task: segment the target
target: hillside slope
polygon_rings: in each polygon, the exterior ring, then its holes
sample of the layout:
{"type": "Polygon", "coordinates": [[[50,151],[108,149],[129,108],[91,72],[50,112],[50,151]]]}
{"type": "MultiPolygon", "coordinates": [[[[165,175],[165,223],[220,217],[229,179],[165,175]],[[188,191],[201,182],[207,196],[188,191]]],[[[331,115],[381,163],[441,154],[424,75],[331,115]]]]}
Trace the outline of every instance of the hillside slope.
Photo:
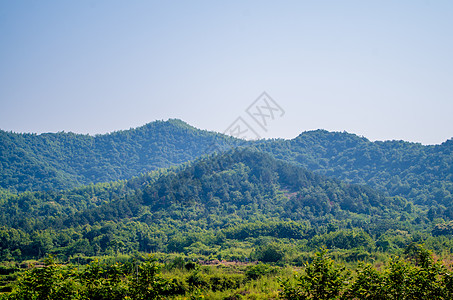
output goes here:
{"type": "Polygon", "coordinates": [[[215,146],[221,148],[227,145],[231,147],[237,144],[238,140],[216,133],[197,129],[179,120],[172,119],[167,121],[156,121],[138,128],[93,136],[70,133],[22,134],[11,133],[0,130],[0,187],[15,191],[61,189],[71,188],[83,184],[102,182],[127,178],[162,167],[167,167],[191,160],[202,155],[215,146]]]}
{"type": "Polygon", "coordinates": [[[60,133],[35,135],[31,134],[17,134],[0,131],[0,187],[14,191],[64,189],[86,184],[131,178],[145,172],[186,162],[216,150],[230,149],[240,145],[253,147],[260,151],[268,153],[278,159],[302,166],[319,174],[335,177],[348,182],[369,185],[392,196],[402,196],[419,204],[436,207],[435,215],[453,219],[453,140],[449,140],[439,145],[425,145],[400,141],[373,142],[353,134],[320,130],[305,132],[290,140],[266,140],[255,142],[246,142],[217,133],[197,129],[179,120],[155,121],[139,128],[94,136],[60,133]]]}
{"type": "Polygon", "coordinates": [[[453,140],[449,140],[439,145],[433,145],[425,146],[420,144],[401,141],[372,142],[354,134],[318,130],[303,133],[294,139],[290,140],[277,140],[261,143],[256,147],[261,151],[268,152],[276,158],[303,166],[317,173],[338,178],[349,182],[369,185],[393,196],[398,195],[410,199],[419,204],[453,206],[453,140]]]}
{"type": "MultiPolygon", "coordinates": [[[[306,239],[324,231],[327,225],[333,222],[349,228],[368,228],[370,234],[385,232],[394,220],[404,216],[406,221],[395,225],[395,229],[405,226],[414,220],[416,216],[407,213],[408,202],[398,197],[388,197],[368,187],[346,183],[315,174],[300,167],[277,160],[266,154],[245,149],[201,158],[189,164],[157,173],[152,173],[127,181],[93,185],[68,191],[29,192],[5,198],[0,205],[0,251],[16,252],[27,257],[33,257],[47,253],[55,253],[63,255],[85,254],[104,253],[120,240],[127,246],[127,251],[148,251],[181,252],[201,241],[216,247],[226,241],[220,241],[213,236],[223,236],[227,239],[239,240],[264,237],[306,239]]],[[[367,236],[367,246],[371,245],[367,236]]]]}

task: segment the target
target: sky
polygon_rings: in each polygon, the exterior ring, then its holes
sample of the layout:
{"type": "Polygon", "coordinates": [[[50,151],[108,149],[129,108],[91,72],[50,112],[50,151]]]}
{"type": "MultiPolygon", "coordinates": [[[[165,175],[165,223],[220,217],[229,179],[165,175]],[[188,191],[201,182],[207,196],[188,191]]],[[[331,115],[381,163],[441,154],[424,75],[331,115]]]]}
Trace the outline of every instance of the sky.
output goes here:
{"type": "Polygon", "coordinates": [[[261,138],[293,138],[304,131],[318,129],[350,132],[375,140],[403,140],[428,144],[438,144],[453,137],[453,1],[149,1],[0,1],[0,129],[17,132],[69,132],[97,134],[137,127],[156,120],[181,119],[198,128],[222,132],[233,126],[239,118],[261,138]],[[271,97],[266,106],[260,96],[264,92],[271,97]],[[252,110],[261,106],[261,115],[254,115],[252,110]],[[265,126],[258,126],[263,117],[267,121],[265,126]]]}

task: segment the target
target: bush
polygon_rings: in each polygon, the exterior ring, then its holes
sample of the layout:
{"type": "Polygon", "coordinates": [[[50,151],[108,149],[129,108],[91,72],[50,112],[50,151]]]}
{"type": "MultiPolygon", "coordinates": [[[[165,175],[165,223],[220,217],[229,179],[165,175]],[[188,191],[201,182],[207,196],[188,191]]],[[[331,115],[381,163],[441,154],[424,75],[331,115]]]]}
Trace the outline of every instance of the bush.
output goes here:
{"type": "Polygon", "coordinates": [[[188,284],[191,289],[198,289],[196,288],[206,289],[210,288],[210,284],[209,279],[207,275],[198,271],[194,271],[194,272],[190,274],[188,278],[186,280],[188,284]]]}
{"type": "Polygon", "coordinates": [[[341,295],[344,289],[347,284],[347,280],[351,273],[343,267],[335,264],[333,260],[327,257],[327,251],[323,250],[322,252],[316,253],[315,257],[312,263],[306,266],[305,271],[296,279],[298,284],[294,287],[289,281],[282,282],[283,290],[283,299],[316,299],[320,300],[327,299],[335,299],[341,295]]]}
{"type": "Polygon", "coordinates": [[[245,274],[248,279],[255,280],[263,276],[271,273],[275,273],[275,269],[266,264],[258,263],[258,264],[250,266],[248,266],[245,272],[245,274]]]}
{"type": "Polygon", "coordinates": [[[217,291],[223,291],[231,289],[236,289],[240,287],[244,280],[244,276],[239,274],[217,274],[210,277],[210,279],[211,288],[214,292],[217,291]]]}
{"type": "Polygon", "coordinates": [[[262,246],[255,250],[254,257],[256,259],[263,262],[277,262],[282,261],[285,255],[284,250],[283,250],[281,245],[274,243],[270,243],[270,244],[263,246],[262,246]]]}

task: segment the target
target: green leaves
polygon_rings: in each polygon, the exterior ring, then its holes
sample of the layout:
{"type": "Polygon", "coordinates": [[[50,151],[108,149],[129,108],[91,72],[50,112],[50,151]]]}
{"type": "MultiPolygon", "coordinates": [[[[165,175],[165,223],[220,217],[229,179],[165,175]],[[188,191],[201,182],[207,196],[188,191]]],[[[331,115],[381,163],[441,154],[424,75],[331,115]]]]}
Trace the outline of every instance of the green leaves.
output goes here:
{"type": "Polygon", "coordinates": [[[327,255],[326,249],[316,254],[313,262],[307,265],[300,276],[295,277],[296,285],[292,284],[288,280],[282,283],[284,299],[371,299],[375,300],[392,299],[424,299],[428,300],[435,299],[450,299],[453,294],[452,276],[445,266],[434,260],[431,253],[418,244],[410,248],[408,260],[404,260],[398,257],[391,259],[387,265],[380,270],[369,264],[360,264],[355,272],[355,276],[351,276],[351,272],[333,262],[327,255]]]}
{"type": "Polygon", "coordinates": [[[63,266],[55,263],[51,256],[46,261],[44,266],[36,266],[23,273],[17,281],[12,293],[8,295],[7,299],[16,300],[65,300],[74,299],[113,300],[129,299],[140,300],[164,299],[170,294],[181,294],[185,292],[175,279],[164,279],[161,274],[161,266],[151,257],[146,258],[143,262],[130,266],[117,263],[111,264],[102,264],[97,260],[84,267],[63,266]]]}
{"type": "Polygon", "coordinates": [[[75,279],[76,274],[74,269],[69,268],[65,268],[55,263],[52,257],[48,257],[45,261],[45,265],[43,266],[35,267],[29,270],[18,279],[17,285],[8,299],[17,300],[47,300],[80,299],[79,289],[77,287],[77,283],[75,279]]]}
{"type": "Polygon", "coordinates": [[[167,290],[168,281],[164,279],[160,276],[160,267],[155,260],[150,257],[146,261],[141,264],[137,266],[136,273],[136,277],[132,281],[130,289],[130,293],[133,299],[141,300],[156,299],[164,299],[165,292],[163,291],[167,290]]]}
{"type": "Polygon", "coordinates": [[[321,300],[328,299],[336,299],[343,293],[344,289],[348,284],[348,280],[350,277],[350,271],[337,264],[327,256],[327,250],[323,250],[320,252],[316,253],[312,263],[306,265],[304,271],[296,279],[296,286],[294,287],[288,282],[283,282],[283,297],[286,299],[317,299],[321,300]]]}

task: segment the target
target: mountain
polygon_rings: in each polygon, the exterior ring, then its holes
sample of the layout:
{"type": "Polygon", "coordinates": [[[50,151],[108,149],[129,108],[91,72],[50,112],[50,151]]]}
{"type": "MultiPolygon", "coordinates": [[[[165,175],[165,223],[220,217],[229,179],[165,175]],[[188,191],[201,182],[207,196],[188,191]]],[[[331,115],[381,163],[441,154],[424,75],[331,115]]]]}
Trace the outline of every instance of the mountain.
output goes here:
{"type": "Polygon", "coordinates": [[[56,227],[55,218],[61,218],[74,225],[93,224],[98,221],[115,220],[138,216],[126,214],[114,213],[115,217],[106,217],[100,210],[112,210],[117,205],[144,207],[151,214],[172,214],[178,210],[178,214],[187,215],[193,208],[197,219],[209,215],[229,215],[237,213],[247,219],[249,214],[276,214],[292,220],[314,220],[327,214],[335,215],[339,210],[368,215],[384,213],[394,199],[365,186],[345,183],[338,180],[313,173],[301,167],[278,160],[265,153],[246,149],[235,149],[222,154],[217,154],[200,158],[191,163],[177,167],[152,172],[127,180],[93,184],[62,191],[38,191],[6,196],[0,206],[2,213],[0,225],[21,227],[25,219],[42,220],[51,217],[52,221],[42,228],[56,227]]]}
{"type": "MultiPolygon", "coordinates": [[[[77,253],[92,255],[106,252],[115,240],[127,245],[127,251],[146,251],[183,252],[198,242],[212,246],[218,244],[217,235],[232,240],[264,237],[303,239],[312,238],[332,222],[353,228],[368,228],[370,235],[382,231],[379,226],[387,226],[403,215],[408,222],[401,222],[400,227],[410,223],[416,217],[407,212],[410,203],[399,197],[389,197],[366,186],[350,184],[315,174],[301,167],[278,160],[267,154],[242,148],[201,158],[191,163],[163,171],[150,173],[130,180],[96,184],[65,191],[29,192],[4,198],[0,206],[0,250],[15,251],[26,257],[33,257],[47,253],[70,255],[77,253]]],[[[366,244],[371,247],[371,238],[366,233],[359,233],[360,237],[366,236],[366,244]]]]}
{"type": "Polygon", "coordinates": [[[453,140],[449,140],[439,145],[433,145],[425,146],[420,144],[401,141],[380,141],[372,142],[365,138],[353,134],[336,132],[330,132],[323,130],[318,130],[303,133],[294,139],[290,140],[273,140],[262,143],[257,146],[259,150],[269,153],[279,159],[303,166],[317,173],[338,178],[347,182],[366,184],[385,192],[392,196],[401,196],[423,205],[436,205],[453,206],[453,140]]]}
{"type": "Polygon", "coordinates": [[[239,144],[240,140],[216,133],[197,129],[180,120],[171,119],[167,121],[156,121],[138,128],[94,136],[69,133],[22,134],[0,131],[0,187],[18,192],[57,189],[66,189],[85,184],[124,179],[149,171],[182,163],[191,160],[215,149],[219,149],[233,147],[239,144]]]}
{"type": "MultiPolygon", "coordinates": [[[[448,272],[437,264],[428,251],[420,252],[419,243],[435,251],[439,260],[451,261],[453,251],[452,154],[452,139],[440,145],[428,146],[400,141],[374,142],[352,134],[319,130],[306,132],[291,140],[266,140],[246,142],[215,133],[198,130],[179,120],[152,122],[140,128],[94,136],[63,133],[34,135],[0,132],[0,272],[0,292],[22,289],[24,296],[12,298],[28,299],[34,290],[43,286],[63,286],[64,290],[74,290],[74,281],[85,277],[84,286],[93,286],[87,274],[97,283],[101,277],[105,285],[95,289],[105,295],[104,291],[116,291],[110,284],[128,282],[135,287],[137,270],[145,270],[136,263],[149,253],[165,263],[165,279],[172,272],[171,286],[181,294],[199,291],[200,283],[216,292],[236,275],[242,276],[247,284],[255,284],[250,278],[261,278],[258,285],[279,288],[277,282],[268,285],[268,276],[287,276],[282,282],[297,282],[287,277],[288,269],[264,264],[244,264],[253,261],[289,266],[304,266],[314,251],[327,247],[331,256],[340,261],[355,263],[365,261],[381,267],[386,261],[390,261],[381,274],[389,274],[390,282],[397,282],[402,269],[409,270],[403,260],[395,261],[391,256],[407,257],[415,266],[407,277],[437,269],[436,286],[449,281],[448,272]],[[54,263],[24,271],[19,270],[37,259],[47,262],[55,259],[67,265],[66,271],[49,276],[58,266],[54,263]],[[196,265],[196,260],[211,263],[227,260],[213,267],[196,265]],[[36,284],[36,278],[44,278],[54,285],[36,284]],[[420,267],[420,257],[431,260],[431,264],[420,267]],[[63,274],[72,274],[65,285],[60,285],[63,274]],[[99,260],[113,262],[100,268],[99,260]],[[86,264],[92,261],[88,266],[75,268],[73,264],[86,264]]],[[[354,280],[362,282],[361,274],[383,277],[365,265],[365,269],[356,269],[354,280]]],[[[234,298],[246,291],[238,281],[234,298]]],[[[159,266],[147,264],[152,267],[153,275],[159,266]]],[[[426,283],[426,274],[419,279],[426,283]]],[[[286,292],[295,290],[287,285],[286,292]]],[[[89,290],[86,295],[98,295],[89,290]]],[[[314,259],[312,266],[320,266],[314,259]]]]}
{"type": "Polygon", "coordinates": [[[167,121],[157,121],[135,129],[120,131],[109,134],[93,136],[69,133],[21,134],[0,131],[0,188],[18,192],[55,189],[60,190],[88,184],[129,178],[158,168],[167,167],[189,161],[216,150],[221,151],[240,146],[247,146],[270,154],[278,159],[302,166],[319,174],[337,178],[350,183],[366,184],[391,196],[401,196],[421,205],[433,208],[431,216],[453,219],[453,140],[449,140],[439,145],[425,145],[401,141],[372,142],[365,138],[353,134],[320,130],[304,132],[294,139],[288,140],[276,139],[247,142],[220,134],[197,129],[179,120],[171,119],[167,121]]]}

